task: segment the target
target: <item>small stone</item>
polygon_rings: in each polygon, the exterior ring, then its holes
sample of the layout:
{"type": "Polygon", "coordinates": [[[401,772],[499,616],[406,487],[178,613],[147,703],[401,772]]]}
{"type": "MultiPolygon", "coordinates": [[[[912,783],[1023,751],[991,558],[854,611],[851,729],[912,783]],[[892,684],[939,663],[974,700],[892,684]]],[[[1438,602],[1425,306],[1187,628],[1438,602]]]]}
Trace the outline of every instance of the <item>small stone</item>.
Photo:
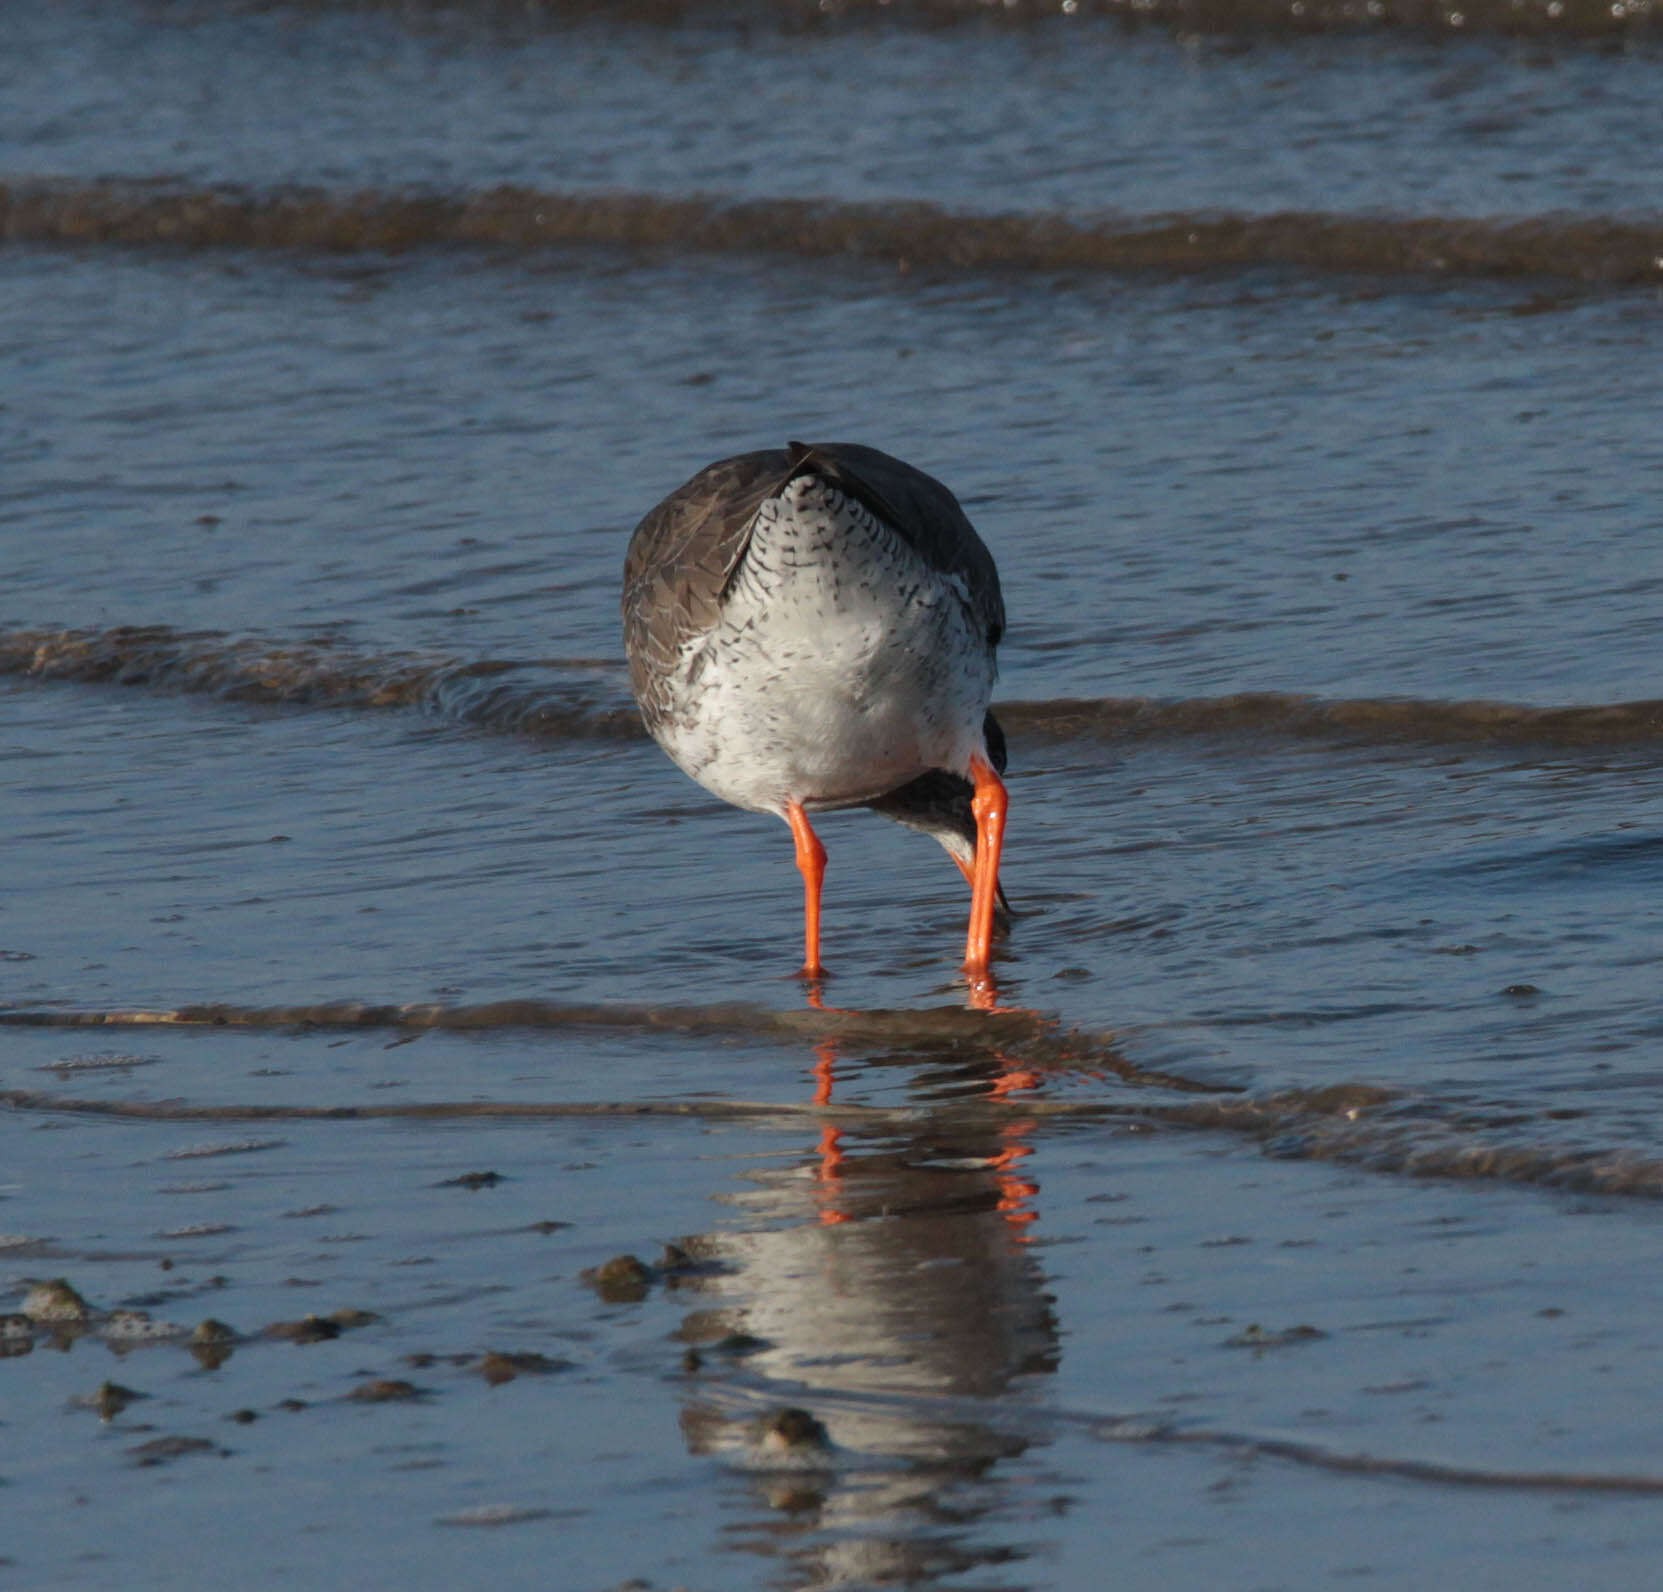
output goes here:
{"type": "Polygon", "coordinates": [[[1268,1330],[1253,1323],[1240,1333],[1224,1341],[1226,1347],[1262,1349],[1279,1348],[1323,1339],[1328,1335],[1313,1326],[1303,1324],[1276,1331],[1268,1330]]]}
{"type": "Polygon", "coordinates": [[[635,1256],[626,1254],[615,1257],[599,1266],[582,1272],[582,1278],[608,1303],[637,1303],[644,1299],[654,1279],[652,1271],[635,1256]]]}
{"type": "Polygon", "coordinates": [[[268,1337],[300,1344],[307,1344],[331,1340],[340,1336],[342,1328],[334,1322],[314,1315],[307,1315],[299,1320],[274,1323],[265,1328],[264,1335],[268,1337]]]}
{"type": "Polygon", "coordinates": [[[22,1314],[37,1322],[83,1322],[92,1318],[93,1310],[67,1279],[59,1278],[48,1281],[37,1282],[31,1287],[22,1304],[22,1314]]]}
{"type": "Polygon", "coordinates": [[[155,1320],[147,1311],[134,1309],[121,1309],[110,1312],[101,1329],[102,1337],[113,1343],[128,1343],[177,1339],[186,1335],[186,1329],[169,1322],[155,1320]]]}
{"type": "Polygon", "coordinates": [[[346,1395],[352,1400],[369,1403],[410,1401],[419,1399],[424,1396],[423,1391],[410,1382],[399,1379],[374,1379],[361,1384],[346,1395]]]}
{"type": "Polygon", "coordinates": [[[531,1352],[511,1353],[489,1351],[481,1357],[477,1368],[489,1385],[496,1386],[514,1379],[521,1374],[546,1375],[570,1368],[572,1362],[531,1352]]]}
{"type": "Polygon", "coordinates": [[[379,1322],[382,1318],[373,1312],[355,1308],[344,1308],[331,1312],[326,1319],[340,1329],[352,1329],[359,1328],[379,1322]]]}
{"type": "Polygon", "coordinates": [[[755,1436],[764,1448],[779,1450],[827,1449],[830,1445],[829,1436],[823,1424],[812,1413],[797,1407],[788,1407],[770,1413],[758,1420],[755,1436]]]}
{"type": "Polygon", "coordinates": [[[210,1453],[223,1455],[225,1451],[209,1440],[179,1436],[157,1438],[127,1451],[140,1466],[156,1466],[187,1455],[210,1453]]]}
{"type": "Polygon", "coordinates": [[[713,1351],[732,1358],[743,1358],[769,1348],[768,1340],[746,1332],[731,1331],[709,1346],[713,1351]]]}
{"type": "Polygon", "coordinates": [[[102,1421],[108,1421],[120,1413],[132,1402],[148,1397],[148,1395],[109,1381],[100,1384],[89,1402],[102,1421]]]}
{"type": "Polygon", "coordinates": [[[448,1526],[497,1526],[517,1524],[547,1518],[551,1511],[544,1508],[507,1505],[480,1505],[438,1518],[437,1523],[448,1526]]]}

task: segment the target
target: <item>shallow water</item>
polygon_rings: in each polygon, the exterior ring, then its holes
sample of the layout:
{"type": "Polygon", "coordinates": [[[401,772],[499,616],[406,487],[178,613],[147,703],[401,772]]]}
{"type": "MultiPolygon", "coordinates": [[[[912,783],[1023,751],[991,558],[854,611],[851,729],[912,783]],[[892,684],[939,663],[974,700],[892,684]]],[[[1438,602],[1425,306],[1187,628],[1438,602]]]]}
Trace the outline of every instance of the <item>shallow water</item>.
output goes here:
{"type": "Polygon", "coordinates": [[[7,1565],[25,1586],[177,1585],[179,1542],[242,1583],[1047,1588],[1316,1585],[1650,1586],[1663,1516],[1656,1380],[1662,695],[1655,665],[1659,210],[1648,11],[1610,48],[1580,12],[1528,43],[1500,16],[1295,38],[1248,9],[1179,37],[1082,17],[934,28],[941,7],[811,25],[790,5],[731,22],[371,8],[81,6],[41,9],[0,67],[0,831],[9,841],[0,916],[0,1308],[61,1274],[95,1307],[81,1324],[0,1323],[7,1565]],[[640,513],[710,458],[799,436],[875,441],[949,481],[999,561],[1011,622],[998,693],[1013,752],[1007,884],[1020,917],[996,967],[1000,1012],[970,1011],[957,965],[965,891],[933,846],[863,814],[829,818],[825,1010],[794,980],[801,896],[783,828],[708,800],[644,739],[629,701],[615,614],[623,544],[640,513]],[[377,1318],[298,1344],[263,1329],[344,1308],[377,1318]],[[583,1275],[623,1251],[649,1268],[620,1294],[583,1275]],[[183,1341],[207,1317],[235,1329],[228,1357],[183,1341]]]}

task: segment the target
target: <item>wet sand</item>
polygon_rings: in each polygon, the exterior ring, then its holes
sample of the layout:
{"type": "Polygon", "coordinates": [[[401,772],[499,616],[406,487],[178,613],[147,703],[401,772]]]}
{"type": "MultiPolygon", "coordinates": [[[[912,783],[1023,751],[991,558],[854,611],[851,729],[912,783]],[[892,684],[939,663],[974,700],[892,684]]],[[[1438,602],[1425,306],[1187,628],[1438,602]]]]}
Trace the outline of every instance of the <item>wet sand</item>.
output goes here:
{"type": "MultiPolygon", "coordinates": [[[[74,1238],[14,1244],[8,1262],[153,1317],[141,1341],[89,1324],[37,1324],[14,1362],[9,1482],[32,1499],[80,1498],[76,1537],[44,1508],[18,1512],[7,1548],[35,1585],[161,1585],[176,1531],[209,1557],[349,1580],[490,1574],[513,1583],[737,1585],[782,1574],[797,1583],[1091,1586],[1107,1554],[1133,1584],[1311,1585],[1346,1573],[1408,1586],[1465,1565],[1480,1585],[1505,1561],[1526,1586],[1563,1585],[1566,1565],[1598,1563],[1612,1585],[1644,1584],[1662,1484],[1648,1415],[1656,1304],[1634,1288],[1656,1244],[1656,1210],[1496,1188],[1487,1193],[1273,1159],[1227,1139],[1140,1123],[1058,1122],[976,1102],[988,1065],[889,1061],[838,1065],[840,1093],[911,1096],[872,1124],[781,1103],[772,1116],[674,1115],[197,1124],[34,1114],[51,1157],[27,1168],[31,1192],[74,1238]],[[608,1290],[589,1274],[622,1253],[642,1258],[639,1287],[608,1290]],[[779,1441],[770,1423],[793,1409],[821,1423],[825,1443],[779,1441]],[[272,1328],[346,1310],[369,1316],[335,1333],[275,1335],[272,1328]],[[236,1333],[207,1363],[185,1336],[208,1317],[236,1333]],[[102,1419],[93,1404],[107,1381],[140,1396],[102,1419]]],[[[105,1096],[130,1093],[147,1058],[151,1093],[231,1071],[245,1094],[273,1071],[354,1075],[358,1099],[410,1090],[409,1050],[294,1031],[278,1045],[183,1035],[133,1053],[126,1087],[103,1055],[105,1096]]],[[[553,1095],[556,1072],[617,1062],[501,1035],[491,1053],[502,1074],[553,1095]]],[[[738,1055],[726,1073],[781,1094],[777,1056],[738,1055]]],[[[464,1039],[448,1043],[450,1065],[479,1071],[464,1039]]],[[[684,1067],[700,1060],[683,1041],[659,1042],[684,1067]]]]}

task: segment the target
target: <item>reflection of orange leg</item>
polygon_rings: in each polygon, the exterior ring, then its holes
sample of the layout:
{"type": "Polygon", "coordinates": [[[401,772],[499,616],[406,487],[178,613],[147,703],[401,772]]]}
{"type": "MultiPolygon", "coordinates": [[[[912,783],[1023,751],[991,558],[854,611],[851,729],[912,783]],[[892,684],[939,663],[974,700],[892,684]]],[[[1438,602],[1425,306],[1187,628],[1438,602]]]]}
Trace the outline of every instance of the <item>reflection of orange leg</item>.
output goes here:
{"type": "Polygon", "coordinates": [[[988,973],[998,878],[1008,803],[1007,789],[991,765],[979,755],[971,759],[970,772],[975,787],[971,805],[977,828],[977,841],[972,883],[972,900],[964,971],[985,977],[988,973]]]}
{"type": "MultiPolygon", "coordinates": [[[[840,1129],[828,1122],[821,1129],[817,1178],[821,1222],[828,1225],[838,1224],[849,1220],[847,1213],[838,1209],[834,1202],[841,1192],[844,1159],[840,1129]]],[[[834,1041],[826,1040],[815,1046],[816,1062],[813,1071],[816,1082],[814,1105],[824,1107],[831,1103],[837,1047],[834,1041]]]]}
{"type": "Polygon", "coordinates": [[[834,1125],[828,1124],[822,1128],[819,1146],[819,1161],[817,1173],[819,1220],[823,1225],[839,1225],[851,1220],[850,1214],[835,1203],[841,1195],[845,1156],[841,1144],[841,1130],[834,1125]]]}
{"type": "MultiPolygon", "coordinates": [[[[835,1191],[840,1184],[845,1159],[841,1144],[841,1129],[829,1124],[822,1129],[819,1147],[820,1158],[819,1173],[823,1189],[828,1195],[835,1191]]],[[[842,1220],[847,1218],[839,1214],[835,1219],[842,1220]]]]}
{"type": "Polygon", "coordinates": [[[831,1104],[835,1073],[834,1068],[838,1053],[835,1041],[825,1039],[815,1046],[816,1061],[812,1070],[816,1083],[813,1105],[823,1107],[831,1104]]]}
{"type": "Polygon", "coordinates": [[[810,824],[806,812],[798,802],[787,802],[784,815],[790,826],[795,844],[797,865],[803,876],[805,891],[805,961],[801,970],[802,976],[818,978],[825,971],[820,961],[820,915],[821,893],[826,864],[825,850],[810,824]]]}
{"type": "Polygon", "coordinates": [[[1038,1213],[1030,1203],[1040,1193],[1037,1182],[1018,1175],[1019,1163],[1032,1153],[1032,1146],[1024,1142],[1024,1136],[1032,1133],[1034,1124],[1030,1121],[1007,1125],[1000,1134],[1007,1142],[1007,1147],[991,1160],[999,1195],[996,1207],[1017,1243],[1026,1243],[1029,1237],[1024,1228],[1038,1220],[1038,1213]]]}

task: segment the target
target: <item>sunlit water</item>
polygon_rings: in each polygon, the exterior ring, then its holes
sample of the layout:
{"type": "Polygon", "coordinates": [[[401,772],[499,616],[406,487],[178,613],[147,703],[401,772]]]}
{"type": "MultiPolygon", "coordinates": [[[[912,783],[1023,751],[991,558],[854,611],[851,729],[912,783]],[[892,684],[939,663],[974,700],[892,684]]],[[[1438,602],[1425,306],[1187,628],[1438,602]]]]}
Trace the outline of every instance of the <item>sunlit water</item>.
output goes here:
{"type": "Polygon", "coordinates": [[[43,9],[8,56],[0,182],[52,189],[90,238],[147,178],[196,204],[213,184],[315,184],[336,196],[530,189],[929,202],[949,214],[1544,217],[1541,275],[1183,264],[1150,271],[955,268],[710,247],[463,248],[415,235],[402,251],[10,242],[0,254],[0,1088],[5,1089],[0,1305],[62,1274],[98,1312],[74,1327],[0,1323],[0,1476],[12,1508],[1,1551],[24,1586],[177,1586],[179,1541],[241,1584],[1015,1588],[1374,1585],[1649,1586],[1663,1530],[1663,1463],[1655,1433],[1660,924],[1656,289],[1549,262],[1567,216],[1640,228],[1659,212],[1648,49],[1382,35],[1216,45],[1106,27],[630,26],[360,10],[161,13],[89,6],[43,9]],[[862,813],[829,819],[825,1012],[794,981],[801,896],[784,827],[713,803],[637,733],[616,634],[621,551],[638,515],[709,459],[796,436],[876,442],[950,482],[999,561],[1011,623],[998,692],[1011,733],[1013,935],[996,967],[1002,1013],[970,1012],[957,968],[966,892],[936,847],[862,813]],[[379,1318],[304,1345],[262,1337],[267,1325],[351,1307],[379,1318]],[[211,1316],[239,1334],[229,1357],[192,1357],[179,1335],[211,1316]],[[621,1296],[582,1275],[622,1251],[652,1268],[621,1296]],[[826,1433],[794,1444],[769,1422],[792,1406],[826,1433]],[[543,1356],[493,1386],[486,1352],[543,1356]],[[104,1380],[147,1395],[99,1420],[104,1380]]]}

